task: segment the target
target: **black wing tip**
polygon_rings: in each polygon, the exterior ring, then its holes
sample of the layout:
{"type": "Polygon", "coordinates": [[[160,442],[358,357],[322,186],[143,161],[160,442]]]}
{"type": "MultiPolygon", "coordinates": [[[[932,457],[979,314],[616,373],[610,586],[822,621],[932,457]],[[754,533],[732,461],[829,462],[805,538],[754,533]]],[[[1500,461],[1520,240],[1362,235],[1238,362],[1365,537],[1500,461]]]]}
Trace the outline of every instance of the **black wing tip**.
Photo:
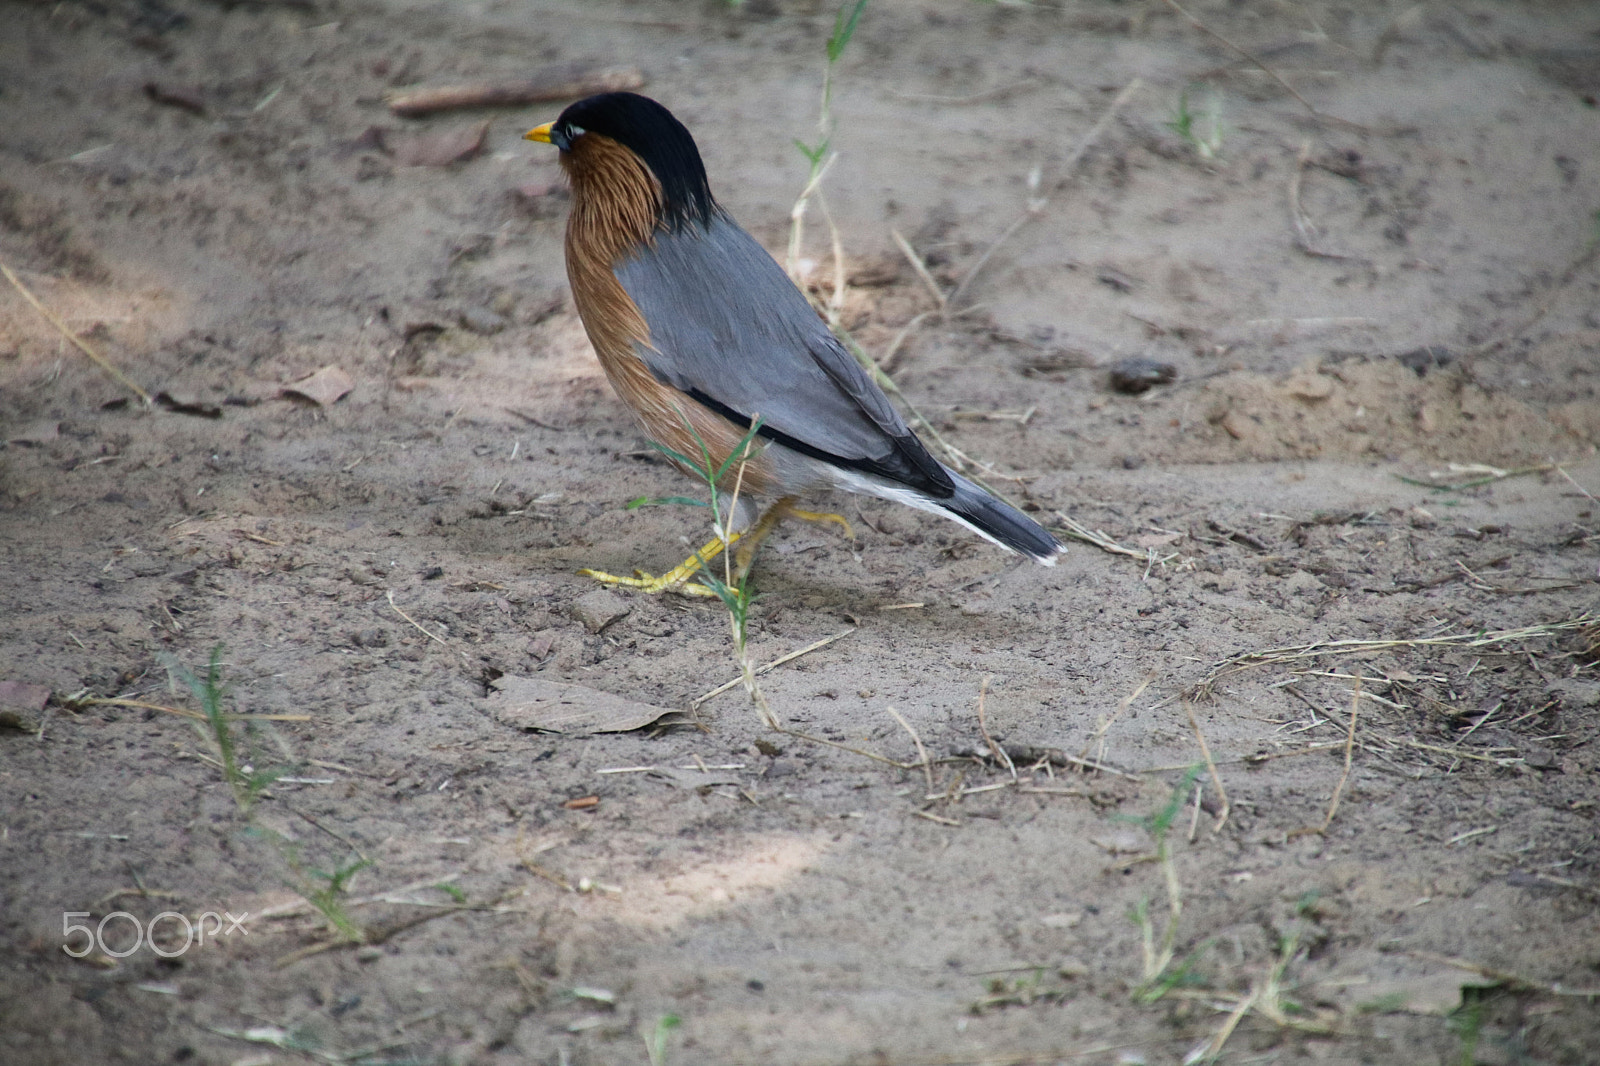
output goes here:
{"type": "Polygon", "coordinates": [[[965,479],[960,479],[956,484],[956,491],[952,499],[938,501],[939,505],[953,516],[1000,546],[1030,558],[1041,565],[1052,566],[1068,548],[1042,526],[1015,508],[965,479]]]}

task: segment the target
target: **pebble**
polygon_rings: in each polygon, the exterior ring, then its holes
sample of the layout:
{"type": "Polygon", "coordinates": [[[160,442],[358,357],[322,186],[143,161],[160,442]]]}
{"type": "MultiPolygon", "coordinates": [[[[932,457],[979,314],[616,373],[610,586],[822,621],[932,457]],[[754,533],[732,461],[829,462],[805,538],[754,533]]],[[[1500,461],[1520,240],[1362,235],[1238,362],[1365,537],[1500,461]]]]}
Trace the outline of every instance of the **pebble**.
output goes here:
{"type": "Polygon", "coordinates": [[[484,335],[496,334],[507,328],[511,324],[506,317],[486,307],[478,306],[470,306],[461,309],[458,314],[461,325],[472,332],[484,335]]]}
{"type": "Polygon", "coordinates": [[[625,600],[608,590],[599,589],[590,592],[574,601],[569,607],[569,612],[572,617],[583,624],[590,633],[597,634],[610,625],[630,613],[631,608],[625,600]]]}
{"type": "Polygon", "coordinates": [[[1110,385],[1116,391],[1128,394],[1140,394],[1157,385],[1169,384],[1177,379],[1177,368],[1172,365],[1141,357],[1131,357],[1119,361],[1110,367],[1110,385]]]}

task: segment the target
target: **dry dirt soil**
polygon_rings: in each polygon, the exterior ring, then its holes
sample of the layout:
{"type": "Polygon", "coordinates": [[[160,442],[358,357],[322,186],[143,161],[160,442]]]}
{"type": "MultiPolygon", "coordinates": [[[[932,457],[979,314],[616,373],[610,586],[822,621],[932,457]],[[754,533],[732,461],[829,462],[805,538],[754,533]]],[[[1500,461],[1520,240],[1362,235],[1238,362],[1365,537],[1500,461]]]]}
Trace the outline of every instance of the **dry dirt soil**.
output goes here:
{"type": "MultiPolygon", "coordinates": [[[[1101,531],[1116,553],[1079,541],[1053,570],[1019,562],[931,515],[837,498],[857,537],[799,523],[775,536],[756,566],[749,650],[758,664],[838,636],[759,678],[787,733],[766,728],[742,688],[697,699],[738,672],[718,602],[597,590],[578,567],[663,569],[709,536],[706,510],[628,502],[695,491],[652,452],[600,377],[567,296],[560,248],[566,200],[552,150],[518,139],[562,102],[401,118],[385,102],[395,89],[520,78],[564,62],[630,68],[696,132],[722,203],[780,255],[817,124],[830,3],[63,0],[0,10],[0,258],[16,276],[0,294],[0,1061],[7,1063],[1023,1064],[1028,1063],[1591,1063],[1600,1059],[1600,633],[1593,627],[1600,551],[1599,9],[1590,3],[1193,2],[1194,18],[1272,67],[1272,76],[1161,2],[887,2],[870,6],[837,69],[835,161],[822,185],[847,264],[843,320],[941,437],[1044,523],[1101,531]],[[260,777],[235,797],[217,744],[174,664],[203,673],[216,647],[236,771],[260,777]],[[640,712],[630,732],[540,731],[527,683],[567,683],[559,709],[581,718],[640,712]],[[1170,365],[1176,377],[1139,395],[1114,391],[1109,368],[1130,357],[1170,365]],[[149,409],[29,305],[25,290],[152,397],[149,409]],[[228,912],[242,925],[191,943],[182,923],[228,912]]],[[[829,232],[813,202],[802,265],[831,294],[829,232]]]]}

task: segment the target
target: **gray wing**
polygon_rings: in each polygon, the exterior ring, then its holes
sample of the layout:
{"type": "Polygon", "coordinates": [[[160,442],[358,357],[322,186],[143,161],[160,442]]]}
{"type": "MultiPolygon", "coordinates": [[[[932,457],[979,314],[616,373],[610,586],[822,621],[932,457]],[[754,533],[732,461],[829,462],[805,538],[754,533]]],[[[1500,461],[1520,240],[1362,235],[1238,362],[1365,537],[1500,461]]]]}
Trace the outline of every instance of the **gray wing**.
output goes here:
{"type": "Polygon", "coordinates": [[[882,476],[944,499],[955,491],[948,473],[927,451],[866,372],[842,346],[769,254],[726,215],[718,213],[705,229],[658,230],[652,243],[615,265],[616,276],[649,325],[651,345],[638,351],[655,377],[745,427],[759,414],[762,435],[815,458],[882,476]]]}

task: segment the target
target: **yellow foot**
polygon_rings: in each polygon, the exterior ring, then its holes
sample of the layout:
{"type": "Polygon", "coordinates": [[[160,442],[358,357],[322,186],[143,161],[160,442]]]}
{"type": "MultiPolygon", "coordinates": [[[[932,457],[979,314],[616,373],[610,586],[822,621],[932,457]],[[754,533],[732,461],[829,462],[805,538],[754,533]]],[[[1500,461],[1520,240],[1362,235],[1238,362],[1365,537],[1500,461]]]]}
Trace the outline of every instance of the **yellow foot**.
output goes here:
{"type": "Polygon", "coordinates": [[[689,596],[714,597],[716,593],[703,585],[690,583],[690,579],[714,558],[740,539],[741,535],[735,532],[726,543],[720,538],[713,539],[681,564],[659,577],[637,570],[634,577],[622,577],[605,572],[586,568],[578,571],[580,575],[592,578],[605,584],[638,589],[648,594],[657,594],[670,591],[689,596]]]}
{"type": "Polygon", "coordinates": [[[856,539],[851,525],[843,516],[835,513],[821,513],[792,508],[787,509],[787,514],[811,522],[829,522],[834,523],[841,527],[845,536],[852,540],[856,539]]]}

